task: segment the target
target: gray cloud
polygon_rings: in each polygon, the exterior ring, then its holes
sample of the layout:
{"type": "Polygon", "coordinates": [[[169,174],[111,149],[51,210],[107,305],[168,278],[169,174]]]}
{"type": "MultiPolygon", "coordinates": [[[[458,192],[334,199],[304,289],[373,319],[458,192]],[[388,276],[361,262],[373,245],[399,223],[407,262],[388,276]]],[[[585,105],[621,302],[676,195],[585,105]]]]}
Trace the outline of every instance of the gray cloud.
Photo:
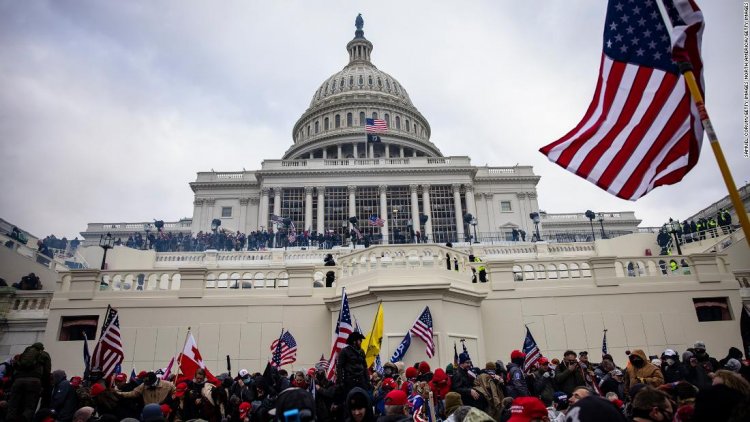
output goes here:
{"type": "MultiPolygon", "coordinates": [[[[678,185],[659,188],[635,203],[618,199],[548,162],[537,149],[564,134],[578,122],[589,103],[596,82],[605,12],[603,2],[586,0],[534,2],[488,1],[467,2],[431,1],[360,3],[341,0],[324,2],[200,2],[196,1],[128,2],[67,1],[0,2],[0,161],[5,171],[0,202],[3,217],[41,236],[51,233],[73,236],[89,222],[175,219],[192,214],[192,194],[188,185],[197,171],[257,169],[263,159],[279,158],[291,143],[291,129],[321,82],[346,64],[345,44],[352,38],[355,13],[364,13],[366,37],[374,43],[373,61],[404,84],[414,102],[432,124],[432,140],[448,155],[470,155],[475,165],[531,164],[542,177],[539,187],[540,207],[551,212],[595,210],[634,210],[646,225],[657,225],[670,216],[682,218],[726,194],[707,140],[698,166],[678,185]]],[[[750,179],[750,167],[742,155],[742,66],[741,1],[701,3],[707,20],[704,46],[708,106],[738,184],[750,179]]]]}

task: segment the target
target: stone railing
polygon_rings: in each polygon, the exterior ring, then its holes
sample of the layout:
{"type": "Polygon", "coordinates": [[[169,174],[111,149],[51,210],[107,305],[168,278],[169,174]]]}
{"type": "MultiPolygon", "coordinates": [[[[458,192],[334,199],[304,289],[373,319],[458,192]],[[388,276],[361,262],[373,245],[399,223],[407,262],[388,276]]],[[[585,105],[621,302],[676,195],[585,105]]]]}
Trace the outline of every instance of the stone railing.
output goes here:
{"type": "Polygon", "coordinates": [[[337,259],[337,264],[341,269],[342,279],[375,270],[385,270],[392,269],[399,270],[428,268],[447,269],[446,259],[450,260],[451,270],[457,264],[461,273],[471,272],[468,258],[468,254],[459,250],[434,244],[403,244],[405,245],[381,246],[376,246],[354,252],[337,259]]]}
{"type": "MultiPolygon", "coordinates": [[[[354,168],[361,167],[407,167],[411,168],[418,167],[466,167],[471,165],[469,157],[461,156],[455,157],[416,157],[366,158],[328,159],[272,160],[263,160],[262,167],[263,171],[293,168],[316,169],[324,169],[332,167],[350,167],[354,168]]],[[[515,168],[509,167],[512,174],[515,168]]]]}
{"type": "Polygon", "coordinates": [[[154,268],[204,267],[209,268],[245,268],[266,267],[270,265],[301,264],[323,265],[325,257],[330,253],[335,259],[350,252],[350,249],[298,249],[292,250],[275,249],[264,251],[223,251],[209,250],[201,252],[156,252],[154,268]]]}
{"type": "Polygon", "coordinates": [[[0,289],[0,319],[10,320],[17,319],[25,319],[46,318],[49,312],[50,301],[52,300],[53,290],[20,290],[10,287],[4,287],[0,289]]]}
{"type": "Polygon", "coordinates": [[[13,251],[22,256],[34,261],[38,264],[48,268],[54,271],[61,271],[67,269],[67,268],[62,261],[62,258],[51,258],[38,252],[37,250],[28,246],[24,245],[8,236],[0,234],[0,243],[1,243],[13,251]]]}

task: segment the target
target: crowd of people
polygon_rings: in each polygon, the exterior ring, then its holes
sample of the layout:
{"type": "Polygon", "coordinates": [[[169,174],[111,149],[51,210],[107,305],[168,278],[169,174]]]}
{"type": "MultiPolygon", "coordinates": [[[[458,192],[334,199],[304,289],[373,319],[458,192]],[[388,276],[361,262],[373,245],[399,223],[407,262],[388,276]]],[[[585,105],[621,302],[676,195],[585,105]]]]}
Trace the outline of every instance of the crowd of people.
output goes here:
{"type": "Polygon", "coordinates": [[[364,336],[354,331],[349,337],[336,362],[334,382],[328,379],[328,363],[323,360],[311,368],[291,373],[268,365],[263,373],[252,374],[244,369],[216,377],[200,368],[190,377],[143,371],[135,376],[121,373],[105,376],[99,368],[92,368],[83,376],[70,376],[61,370],[51,371],[53,361],[40,342],[30,346],[22,353],[0,365],[0,418],[9,421],[79,422],[134,421],[151,422],[201,420],[213,422],[302,421],[501,421],[518,422],[541,421],[689,421],[750,421],[750,368],[738,349],[732,348],[721,361],[709,355],[703,342],[697,342],[680,356],[675,350],[667,349],[658,356],[647,356],[643,350],[629,351],[627,367],[619,368],[607,353],[597,362],[591,362],[587,352],[565,351],[561,360],[542,357],[525,370],[526,357],[522,351],[513,351],[507,364],[497,359],[477,368],[466,350],[458,356],[455,363],[433,370],[427,362],[418,362],[413,365],[397,362],[368,369],[361,345],[364,336]]]}
{"type": "Polygon", "coordinates": [[[721,209],[717,212],[716,217],[711,216],[682,221],[676,221],[670,218],[668,223],[665,223],[657,235],[657,244],[662,248],[660,255],[671,255],[673,244],[672,234],[675,233],[681,244],[696,242],[728,234],[734,230],[730,213],[726,209],[721,209]]]}

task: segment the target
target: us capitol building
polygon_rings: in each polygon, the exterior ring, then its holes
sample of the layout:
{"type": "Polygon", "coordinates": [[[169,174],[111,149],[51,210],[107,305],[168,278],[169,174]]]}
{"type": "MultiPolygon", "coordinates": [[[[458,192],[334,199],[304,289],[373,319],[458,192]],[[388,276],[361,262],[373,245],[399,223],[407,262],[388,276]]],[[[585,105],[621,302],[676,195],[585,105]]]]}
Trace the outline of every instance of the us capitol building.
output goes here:
{"type": "Polygon", "coordinates": [[[539,179],[530,166],[476,167],[467,156],[445,156],[430,140],[431,128],[400,82],[371,63],[373,44],[364,37],[363,21],[357,17],[355,37],[347,44],[349,64],[319,85],[307,109],[292,128],[293,143],[280,160],[264,160],[259,170],[236,172],[200,172],[190,185],[195,195],[192,218],[164,224],[164,231],[194,233],[210,231],[216,218],[223,229],[247,233],[271,226],[271,215],[289,218],[297,228],[321,233],[349,231],[349,217],[357,216],[361,232],[374,240],[372,247],[322,249],[297,247],[254,251],[160,252],[115,246],[106,257],[106,269],[101,270],[100,236],[108,233],[122,238],[150,227],[147,223],[90,223],[78,255],[85,268],[72,270],[55,261],[43,262],[23,245],[0,249],[0,266],[27,273],[36,270],[49,291],[6,293],[0,351],[9,356],[36,340],[43,340],[54,359],[54,366],[75,375],[82,372],[81,331],[97,338],[108,304],[118,308],[125,347],[124,371],[164,367],[182,346],[189,326],[210,370],[222,373],[226,355],[232,357],[232,367],[261,371],[270,355],[269,346],[283,328],[291,331],[300,346],[296,368],[311,367],[322,354],[328,355],[344,286],[349,297],[352,314],[365,332],[371,326],[378,303],[383,303],[385,326],[381,358],[386,361],[426,304],[431,307],[437,354],[428,360],[420,340],[414,339],[405,361],[427,360],[433,366],[451,363],[454,343],[464,339],[475,363],[507,359],[511,350],[521,348],[527,325],[545,356],[560,357],[565,349],[599,351],[606,328],[610,350],[618,364],[626,361],[625,351],[638,347],[658,356],[666,347],[683,350],[697,340],[705,341],[711,355],[722,355],[730,346],[743,347],[740,331],[744,300],[750,293],[737,282],[750,274],[743,235],[735,233],[685,245],[681,256],[659,257],[653,233],[638,233],[638,221],[632,212],[606,213],[607,230],[627,235],[607,238],[553,238],[556,231],[591,233],[590,221],[581,214],[549,214],[539,211],[536,188],[539,179]],[[379,142],[366,142],[365,119],[381,119],[388,125],[379,142]],[[472,268],[486,266],[489,282],[472,284],[472,268]],[[536,229],[529,215],[538,211],[543,242],[529,242],[536,229]],[[429,243],[408,243],[409,225],[428,237],[429,243]],[[527,241],[511,242],[512,229],[525,230],[527,241]],[[324,280],[327,272],[335,272],[335,285],[326,288],[324,280]],[[331,252],[337,265],[324,267],[323,258],[331,252]],[[366,224],[373,215],[383,219],[382,227],[366,224]],[[470,253],[482,259],[481,265],[468,260],[470,253]],[[679,262],[676,272],[668,265],[671,258],[679,262]]]}

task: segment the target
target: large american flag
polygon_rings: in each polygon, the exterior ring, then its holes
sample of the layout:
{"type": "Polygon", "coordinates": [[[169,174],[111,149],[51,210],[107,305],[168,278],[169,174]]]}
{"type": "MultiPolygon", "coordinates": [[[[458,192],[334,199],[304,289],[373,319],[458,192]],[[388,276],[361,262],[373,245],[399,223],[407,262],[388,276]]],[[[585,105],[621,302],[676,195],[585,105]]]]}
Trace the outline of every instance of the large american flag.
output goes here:
{"type": "Polygon", "coordinates": [[[433,339],[433,321],[428,305],[423,311],[410,330],[411,333],[421,339],[426,345],[426,352],[429,358],[434,357],[435,347],[433,339]]]}
{"type": "Polygon", "coordinates": [[[284,331],[280,338],[273,341],[271,345],[272,359],[271,366],[279,367],[296,362],[297,352],[297,344],[292,334],[288,331],[284,331]]]}
{"type": "Polygon", "coordinates": [[[109,305],[101,332],[100,337],[91,355],[90,368],[100,368],[103,372],[105,377],[113,373],[116,367],[120,366],[124,358],[124,352],[121,337],[118,312],[109,305]]]}
{"type": "Polygon", "coordinates": [[[349,336],[354,330],[352,323],[351,315],[345,288],[342,288],[342,301],[336,328],[334,332],[333,347],[332,345],[331,357],[329,360],[329,366],[327,375],[328,379],[333,379],[335,375],[335,371],[338,355],[343,348],[347,346],[346,342],[349,336]]]}
{"type": "Polygon", "coordinates": [[[692,0],[664,0],[668,14],[674,28],[671,33],[662,18],[656,0],[610,0],[606,16],[603,51],[598,80],[593,99],[584,117],[576,127],[558,140],[540,149],[551,161],[623,199],[636,200],[657,186],[678,183],[697,163],[702,142],[703,131],[697,107],[693,103],[685,82],[672,58],[688,56],[703,91],[700,49],[703,21],[702,13],[692,0]]]}
{"type": "Polygon", "coordinates": [[[377,119],[371,119],[367,118],[365,128],[367,133],[383,133],[387,131],[387,125],[385,120],[377,119]]]}
{"type": "Polygon", "coordinates": [[[376,215],[371,215],[369,219],[369,224],[372,226],[383,227],[385,222],[385,220],[376,215]]]}
{"type": "Polygon", "coordinates": [[[526,327],[526,335],[523,346],[522,350],[525,354],[525,360],[523,366],[524,373],[526,372],[536,364],[536,363],[542,356],[537,344],[534,339],[528,327],[526,327]]]}

